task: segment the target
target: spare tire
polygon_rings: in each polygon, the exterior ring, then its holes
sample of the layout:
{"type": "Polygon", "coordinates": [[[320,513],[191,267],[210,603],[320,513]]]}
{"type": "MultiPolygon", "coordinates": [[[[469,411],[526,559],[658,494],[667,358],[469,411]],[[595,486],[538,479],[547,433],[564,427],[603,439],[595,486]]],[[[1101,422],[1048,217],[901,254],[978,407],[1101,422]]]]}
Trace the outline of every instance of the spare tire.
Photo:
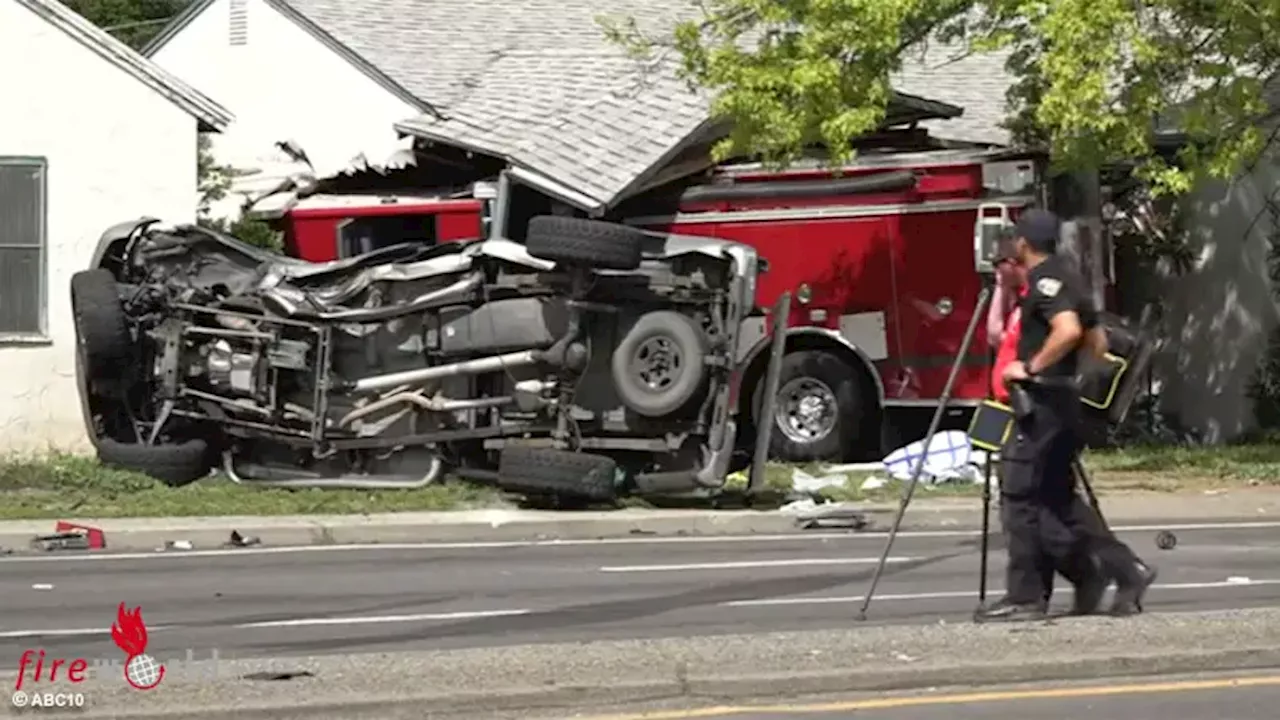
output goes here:
{"type": "Polygon", "coordinates": [[[641,231],[625,225],[561,216],[536,216],[529,221],[525,246],[532,256],[559,263],[615,270],[632,270],[640,267],[645,234],[641,231]]]}
{"type": "Polygon", "coordinates": [[[708,342],[703,332],[691,318],[675,311],[655,311],[641,316],[626,334],[613,353],[611,367],[615,388],[624,404],[637,414],[648,417],[663,417],[676,412],[686,405],[701,391],[707,374],[704,358],[708,350],[708,342]]]}
{"type": "Polygon", "coordinates": [[[185,486],[208,475],[212,466],[210,448],[204,440],[189,440],[181,443],[149,445],[138,443],[126,443],[104,437],[97,440],[97,452],[100,462],[105,466],[141,473],[158,480],[171,487],[185,486]]]}
{"type": "Polygon", "coordinates": [[[119,295],[117,282],[109,270],[95,269],[76,273],[71,277],[70,288],[75,331],[90,377],[114,374],[126,368],[131,354],[133,343],[119,295]]]}

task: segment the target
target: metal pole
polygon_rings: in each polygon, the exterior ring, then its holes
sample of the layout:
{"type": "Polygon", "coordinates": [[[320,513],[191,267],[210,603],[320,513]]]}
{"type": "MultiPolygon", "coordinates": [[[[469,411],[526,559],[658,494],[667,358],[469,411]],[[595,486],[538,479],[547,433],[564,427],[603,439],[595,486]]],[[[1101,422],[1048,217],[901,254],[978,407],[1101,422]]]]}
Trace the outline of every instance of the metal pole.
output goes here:
{"type": "Polygon", "coordinates": [[[953,363],[952,367],[923,443],[923,449],[916,461],[906,491],[901,500],[899,508],[870,583],[863,599],[863,603],[859,613],[859,620],[865,620],[867,611],[878,585],[907,508],[912,498],[922,472],[930,444],[940,425],[942,417],[951,399],[953,388],[991,294],[990,288],[984,287],[979,294],[973,314],[953,363]]]}
{"type": "Polygon", "coordinates": [[[988,459],[984,466],[984,486],[982,492],[982,535],[980,543],[981,556],[980,561],[980,572],[978,596],[980,606],[985,604],[987,591],[989,559],[989,547],[991,496],[991,483],[992,477],[990,451],[988,453],[988,459]]]}
{"type": "Polygon", "coordinates": [[[772,327],[773,335],[768,364],[766,368],[761,406],[756,421],[756,440],[752,465],[749,477],[748,495],[754,495],[764,488],[769,447],[774,424],[774,412],[780,377],[781,367],[784,354],[791,302],[791,292],[784,292],[777,300],[772,310],[772,327]]]}

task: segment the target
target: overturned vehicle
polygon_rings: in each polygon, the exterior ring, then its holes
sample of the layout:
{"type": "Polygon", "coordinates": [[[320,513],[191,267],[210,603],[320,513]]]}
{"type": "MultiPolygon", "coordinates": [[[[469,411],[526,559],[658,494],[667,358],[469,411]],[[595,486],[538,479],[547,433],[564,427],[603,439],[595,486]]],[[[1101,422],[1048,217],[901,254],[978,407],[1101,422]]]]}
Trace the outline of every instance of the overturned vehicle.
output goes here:
{"type": "Polygon", "coordinates": [[[525,245],[495,238],[436,245],[406,244],[320,265],[275,255],[222,234],[194,226],[164,227],[150,218],[113,227],[104,235],[90,269],[72,277],[81,397],[90,434],[102,462],[147,473],[172,485],[190,483],[218,467],[235,481],[288,486],[419,487],[451,473],[533,496],[608,500],[620,494],[676,494],[721,486],[735,448],[735,353],[741,321],[752,310],[759,260],[751,247],[719,240],[660,234],[577,218],[545,216],[531,220],[525,245]]]}

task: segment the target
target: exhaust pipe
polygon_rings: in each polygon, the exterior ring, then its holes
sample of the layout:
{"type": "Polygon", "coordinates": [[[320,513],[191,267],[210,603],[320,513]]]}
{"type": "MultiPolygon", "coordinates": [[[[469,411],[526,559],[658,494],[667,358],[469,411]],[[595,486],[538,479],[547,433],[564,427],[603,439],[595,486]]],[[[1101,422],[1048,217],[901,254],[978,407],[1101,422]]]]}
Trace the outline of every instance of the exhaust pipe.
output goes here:
{"type": "Polygon", "coordinates": [[[535,364],[541,361],[543,354],[539,351],[522,351],[496,356],[476,359],[444,365],[434,366],[363,378],[350,384],[348,391],[358,393],[377,391],[404,385],[416,385],[429,381],[458,375],[479,374],[535,364]]]}

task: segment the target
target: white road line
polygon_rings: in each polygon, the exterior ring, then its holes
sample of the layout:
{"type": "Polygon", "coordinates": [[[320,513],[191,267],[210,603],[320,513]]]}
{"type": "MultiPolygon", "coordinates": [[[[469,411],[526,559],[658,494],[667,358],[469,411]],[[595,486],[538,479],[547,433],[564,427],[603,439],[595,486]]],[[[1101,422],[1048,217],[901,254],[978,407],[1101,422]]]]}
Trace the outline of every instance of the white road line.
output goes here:
{"type": "MultiPolygon", "coordinates": [[[[76,562],[138,560],[181,560],[185,558],[349,552],[482,550],[492,549],[555,548],[667,545],[791,543],[818,542],[833,540],[856,541],[870,540],[883,541],[888,535],[883,531],[863,532],[792,533],[784,534],[604,538],[573,540],[491,541],[463,542],[377,543],[210,549],[205,550],[70,554],[66,555],[23,555],[0,558],[0,564],[19,563],[76,562]]],[[[1113,527],[1113,531],[1120,533],[1157,532],[1163,530],[1178,532],[1280,529],[1280,520],[1236,523],[1190,523],[1159,525],[1125,525],[1113,527]]],[[[981,536],[978,530],[939,530],[935,531],[905,531],[898,534],[898,539],[975,538],[981,536]]]]}
{"type": "MultiPolygon", "coordinates": [[[[350,626],[463,620],[532,615],[546,610],[519,609],[390,615],[298,618],[285,620],[256,622],[232,625],[229,629],[297,628],[335,626],[350,626]]],[[[841,597],[796,598],[786,597],[721,602],[715,606],[724,608],[846,604],[864,601],[864,596],[845,596],[841,597]]],[[[1152,590],[1170,591],[1214,589],[1236,589],[1280,585],[1280,579],[1162,584],[1153,585],[1152,590]]],[[[62,636],[94,636],[110,634],[106,628],[51,629],[0,631],[0,639],[17,639],[62,636]]],[[[904,602],[949,599],[975,598],[974,590],[911,593],[888,593],[875,595],[877,600],[904,602]]],[[[148,629],[154,632],[183,629],[182,625],[163,625],[148,629]]],[[[997,587],[988,591],[994,598],[1004,591],[997,587]]],[[[225,631],[227,627],[215,628],[225,631]]]]}
{"type": "Polygon", "coordinates": [[[238,629],[287,628],[346,625],[356,625],[478,619],[528,615],[533,611],[526,609],[482,611],[374,616],[331,617],[300,618],[296,619],[238,624],[231,627],[238,629]]]}
{"type": "MultiPolygon", "coordinates": [[[[846,604],[865,601],[865,596],[845,596],[812,598],[798,597],[785,597],[723,602],[722,607],[757,607],[811,605],[846,604]]],[[[1156,584],[1150,589],[1159,590],[1238,589],[1252,587],[1280,585],[1280,579],[1263,580],[1189,583],[1156,584]]],[[[976,598],[976,591],[945,591],[920,593],[876,594],[872,600],[897,601],[913,601],[962,598],[976,598]]],[[[988,591],[991,597],[999,597],[1003,589],[993,588],[988,591]]]]}
{"type": "MultiPolygon", "coordinates": [[[[289,628],[423,622],[479,619],[526,615],[534,611],[526,609],[504,610],[369,616],[317,617],[235,624],[228,627],[235,629],[289,628]]],[[[8,631],[0,631],[0,639],[14,639],[61,636],[85,636],[108,635],[110,631],[105,628],[51,629],[8,631]]],[[[150,632],[165,631],[187,627],[180,625],[147,627],[150,632]]]]}
{"type": "MultiPolygon", "coordinates": [[[[671,572],[707,570],[757,569],[764,568],[807,566],[862,565],[876,564],[880,558],[805,558],[765,561],[735,561],[729,562],[656,565],[608,566],[598,568],[599,572],[608,573],[671,572]]],[[[895,563],[907,562],[921,559],[914,557],[889,557],[886,562],[895,563]]]]}

